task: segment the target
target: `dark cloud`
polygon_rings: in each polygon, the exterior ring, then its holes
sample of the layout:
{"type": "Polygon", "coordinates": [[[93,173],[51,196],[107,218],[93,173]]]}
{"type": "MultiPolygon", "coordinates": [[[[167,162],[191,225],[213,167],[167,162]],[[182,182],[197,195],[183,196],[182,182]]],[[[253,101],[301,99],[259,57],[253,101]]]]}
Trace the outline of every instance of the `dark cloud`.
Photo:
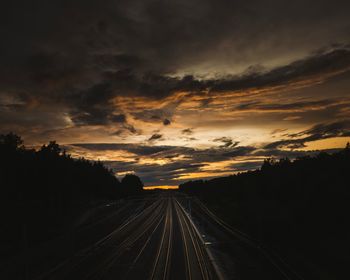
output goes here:
{"type": "Polygon", "coordinates": [[[105,164],[112,168],[116,172],[127,172],[131,170],[135,171],[143,180],[147,185],[162,184],[177,184],[181,181],[175,179],[181,175],[195,172],[199,172],[201,168],[206,166],[207,164],[201,161],[214,161],[214,159],[227,158],[220,156],[220,150],[197,150],[193,148],[173,146],[147,146],[132,144],[74,144],[65,147],[68,151],[73,150],[77,147],[86,149],[92,151],[103,151],[120,150],[130,152],[135,154],[135,158],[144,157],[155,159],[166,159],[171,161],[163,165],[153,164],[139,164],[136,160],[132,162],[106,161],[105,164]],[[178,158],[182,155],[182,159],[178,158]]]}
{"type": "MultiPolygon", "coordinates": [[[[197,150],[193,148],[180,146],[161,145],[157,146],[151,145],[147,145],[128,143],[129,144],[109,143],[74,143],[76,144],[71,144],[66,148],[72,147],[76,147],[81,148],[92,151],[122,150],[130,152],[138,156],[167,157],[171,156],[172,157],[176,157],[180,154],[187,155],[189,156],[195,153],[200,153],[204,151],[202,150],[197,150]]],[[[205,153],[211,150],[204,150],[205,153]]]]}
{"type": "Polygon", "coordinates": [[[136,129],[134,126],[125,122],[121,124],[123,125],[115,132],[111,134],[114,136],[126,136],[128,134],[141,134],[141,130],[136,129]]]}
{"type": "Polygon", "coordinates": [[[274,142],[262,148],[251,146],[222,147],[203,149],[198,149],[189,147],[177,146],[156,146],[136,144],[72,144],[65,147],[68,151],[73,150],[77,147],[92,151],[105,151],[107,152],[113,150],[126,151],[135,155],[136,158],[141,157],[147,157],[155,159],[163,159],[161,158],[173,159],[181,165],[181,163],[192,163],[200,164],[204,162],[216,162],[225,161],[239,157],[249,156],[258,157],[286,157],[295,158],[309,153],[304,151],[283,150],[279,150],[276,142],[274,142]],[[182,160],[177,159],[179,156],[183,156],[182,160]]]}
{"type": "MultiPolygon", "coordinates": [[[[196,92],[201,94],[205,91],[214,92],[244,90],[251,88],[261,88],[286,84],[293,82],[305,80],[315,77],[320,77],[344,71],[350,70],[350,51],[347,47],[342,49],[333,49],[320,53],[315,53],[307,57],[284,66],[275,68],[269,71],[250,73],[238,76],[228,76],[218,79],[196,79],[192,76],[186,76],[182,78],[161,76],[163,75],[146,74],[140,77],[131,72],[127,72],[120,76],[120,71],[107,77],[108,82],[112,84],[115,94],[120,92],[131,93],[152,97],[163,97],[168,96],[175,92],[179,91],[196,92]]],[[[147,120],[161,119],[167,115],[166,110],[157,109],[155,110],[148,110],[143,113],[139,113],[134,117],[147,120]]],[[[239,105],[237,109],[244,110],[259,105],[255,100],[251,102],[239,105]]],[[[213,100],[211,99],[204,99],[205,107],[213,100]]],[[[282,109],[293,108],[293,105],[285,104],[282,109]]],[[[324,101],[315,101],[316,105],[322,105],[324,101]]],[[[301,102],[300,104],[294,104],[295,107],[306,105],[301,102]]],[[[262,109],[278,109],[276,108],[266,108],[262,107],[262,109]]]]}
{"type": "Polygon", "coordinates": [[[193,137],[184,137],[185,141],[189,141],[188,142],[199,140],[197,138],[193,137]]]}
{"type": "Polygon", "coordinates": [[[111,115],[109,118],[111,122],[120,123],[124,123],[126,122],[126,118],[125,114],[118,114],[116,115],[111,115]]]}
{"type": "Polygon", "coordinates": [[[335,137],[343,137],[350,136],[350,119],[328,123],[322,124],[318,124],[307,130],[294,134],[290,134],[288,135],[291,139],[280,140],[269,144],[264,147],[266,149],[273,149],[285,147],[292,149],[296,149],[305,147],[305,143],[307,142],[324,139],[335,137]]]}
{"type": "Polygon", "coordinates": [[[170,125],[171,123],[172,122],[168,119],[164,119],[163,122],[164,125],[167,126],[165,125],[170,125]]]}
{"type": "MultiPolygon", "coordinates": [[[[181,155],[185,156],[186,161],[190,159],[196,162],[212,162],[226,160],[235,157],[248,155],[250,153],[256,150],[256,148],[248,146],[244,146],[223,148],[223,147],[203,149],[196,149],[191,147],[173,146],[156,146],[136,144],[111,144],[107,143],[103,144],[80,144],[71,144],[70,147],[78,147],[93,151],[98,151],[121,150],[127,151],[136,155],[137,156],[148,156],[154,158],[166,158],[177,157],[181,155]]],[[[151,136],[156,140],[164,137],[160,134],[155,134],[151,136]]]]}
{"type": "Polygon", "coordinates": [[[289,129],[284,128],[280,128],[278,129],[274,129],[273,132],[272,130],[270,134],[272,135],[285,132],[289,129]]]}
{"type": "Polygon", "coordinates": [[[148,156],[156,154],[161,152],[168,151],[172,150],[175,147],[171,146],[149,146],[133,144],[123,144],[103,143],[77,143],[69,145],[73,147],[78,147],[93,151],[97,151],[118,150],[123,150],[128,151],[135,154],[139,156],[148,156]]]}
{"type": "Polygon", "coordinates": [[[148,140],[148,141],[152,141],[159,140],[164,137],[163,136],[162,134],[155,133],[157,134],[153,134],[148,140]]]}
{"type": "MultiPolygon", "coordinates": [[[[2,43],[0,47],[0,74],[1,90],[33,96],[43,103],[61,102],[69,107],[73,121],[80,125],[89,124],[97,125],[107,123],[112,110],[109,101],[117,95],[138,95],[161,99],[178,91],[198,92],[235,90],[276,85],[298,79],[345,70],[350,64],[348,46],[349,24],[347,12],[348,0],[336,5],[331,1],[320,1],[314,9],[314,4],[297,1],[282,4],[276,0],[267,5],[255,0],[237,4],[230,1],[195,0],[164,3],[160,1],[100,1],[94,0],[82,1],[54,0],[49,2],[40,0],[31,6],[24,0],[4,3],[1,10],[1,25],[2,43]],[[322,46],[330,46],[292,63],[285,59],[287,65],[272,69],[257,66],[261,57],[275,58],[278,52],[282,58],[290,55],[291,49],[301,47],[299,53],[305,54],[322,46]],[[219,72],[219,78],[197,78],[196,73],[186,75],[180,74],[194,71],[181,71],[191,67],[199,68],[202,63],[214,64],[211,72],[219,72]],[[244,65],[249,70],[238,76],[226,75],[224,69],[231,68],[237,64],[244,65]],[[335,41],[343,44],[329,45],[335,41]],[[316,32],[307,32],[308,28],[316,32]],[[289,38],[296,38],[295,43],[289,38]]],[[[200,102],[205,107],[214,100],[209,96],[200,102]]],[[[153,115],[162,119],[172,116],[153,115]]]]}
{"type": "Polygon", "coordinates": [[[324,138],[328,138],[338,136],[347,136],[350,132],[350,119],[345,119],[345,120],[334,122],[322,124],[318,124],[307,130],[294,134],[290,134],[291,137],[298,137],[306,135],[319,136],[324,138]]]}
{"type": "MultiPolygon", "coordinates": [[[[106,161],[105,164],[112,168],[116,172],[122,173],[134,170],[148,185],[167,184],[179,184],[187,179],[181,180],[177,178],[184,174],[194,173],[199,172],[210,163],[224,161],[244,156],[249,156],[250,160],[247,162],[243,161],[235,162],[233,161],[228,170],[233,172],[251,170],[260,167],[265,157],[283,158],[285,157],[294,158],[316,153],[314,152],[281,150],[277,149],[261,149],[249,146],[244,146],[229,148],[196,149],[187,147],[173,146],[149,146],[133,144],[74,144],[65,147],[68,151],[73,150],[77,147],[83,148],[92,151],[104,151],[108,152],[114,150],[126,151],[135,154],[135,161],[106,161]],[[147,164],[140,164],[137,159],[141,157],[145,157],[155,159],[166,159],[170,161],[161,165],[149,163],[147,164]]],[[[211,175],[215,178],[215,172],[211,175]]],[[[222,172],[220,168],[216,171],[222,172]]]]}
{"type": "Polygon", "coordinates": [[[128,124],[124,124],[124,125],[123,127],[127,130],[133,134],[139,133],[138,132],[138,130],[132,125],[128,124]]]}
{"type": "Polygon", "coordinates": [[[260,159],[256,159],[258,160],[251,160],[247,162],[243,162],[237,163],[232,164],[231,167],[234,172],[243,172],[249,170],[255,170],[260,168],[262,164],[262,160],[260,159]]]}
{"type": "Polygon", "coordinates": [[[350,67],[350,51],[347,47],[346,49],[337,49],[311,55],[303,59],[294,62],[285,66],[279,67],[265,73],[259,73],[259,72],[246,75],[239,78],[215,80],[216,81],[208,81],[211,86],[211,90],[215,91],[234,90],[258,87],[273,86],[297,80],[310,78],[314,76],[329,74],[339,71],[348,71],[350,67]]]}
{"type": "Polygon", "coordinates": [[[231,148],[235,147],[240,143],[237,141],[232,141],[234,140],[228,137],[219,137],[221,138],[217,138],[212,141],[217,142],[221,142],[224,144],[219,147],[227,148],[231,147],[231,148]]]}
{"type": "Polygon", "coordinates": [[[191,128],[186,128],[188,129],[184,129],[180,132],[185,135],[189,135],[193,134],[193,129],[191,128]]]}
{"type": "Polygon", "coordinates": [[[95,65],[97,65],[103,69],[105,69],[108,71],[122,71],[128,69],[138,69],[147,61],[145,61],[139,57],[127,54],[121,54],[117,55],[113,54],[108,54],[104,53],[102,54],[98,54],[94,55],[93,60],[95,65]]]}
{"type": "MultiPolygon", "coordinates": [[[[253,101],[240,104],[235,107],[234,106],[234,110],[249,110],[270,111],[288,111],[292,110],[297,111],[303,111],[312,109],[313,110],[318,109],[322,109],[331,106],[339,105],[342,100],[334,99],[325,99],[323,100],[312,100],[304,101],[290,102],[283,104],[269,104],[265,102],[257,101],[253,101]]],[[[343,105],[348,106],[348,103],[343,105]]]]}
{"type": "Polygon", "coordinates": [[[106,83],[101,84],[97,84],[86,90],[73,92],[68,95],[64,97],[64,102],[71,103],[69,104],[72,108],[70,114],[73,122],[79,125],[102,125],[110,123],[113,118],[114,107],[108,102],[113,95],[112,89],[110,84],[106,83]]]}
{"type": "Polygon", "coordinates": [[[178,105],[174,104],[170,104],[170,106],[159,109],[145,109],[141,112],[132,113],[132,115],[135,119],[145,121],[145,122],[158,123],[162,122],[164,124],[162,125],[167,125],[172,124],[170,120],[173,114],[174,109],[178,105]]]}
{"type": "Polygon", "coordinates": [[[201,99],[200,107],[205,108],[209,105],[214,101],[214,98],[207,98],[202,100],[201,99]]]}
{"type": "MultiPolygon", "coordinates": [[[[217,79],[196,79],[192,76],[186,76],[182,78],[170,77],[161,74],[139,73],[129,70],[116,71],[108,70],[99,67],[101,75],[97,75],[100,80],[92,79],[83,83],[78,82],[70,77],[67,81],[51,81],[56,75],[61,79],[61,72],[51,73],[50,65],[55,63],[55,59],[50,59],[46,57],[36,59],[40,69],[39,78],[32,79],[37,86],[45,80],[50,80],[46,86],[18,88],[21,83],[13,83],[17,89],[13,95],[19,97],[21,91],[26,91],[21,97],[27,100],[36,99],[38,103],[65,106],[72,121],[77,125],[104,125],[114,123],[117,114],[119,115],[111,99],[121,95],[127,96],[134,95],[147,96],[153,98],[162,98],[179,91],[190,92],[171,106],[158,109],[149,109],[131,114],[134,118],[149,122],[161,122],[165,123],[172,118],[175,108],[182,102],[194,94],[202,95],[204,90],[209,94],[222,91],[244,90],[249,88],[274,86],[300,80],[306,80],[313,77],[332,74],[350,69],[350,49],[337,49],[313,55],[285,66],[276,68],[270,71],[258,73],[251,73],[241,76],[229,76],[217,79]],[[50,91],[49,96],[46,91],[49,87],[50,91]],[[96,82],[89,86],[93,80],[96,82]],[[108,75],[102,74],[108,72],[108,75]]],[[[291,110],[305,107],[332,105],[333,100],[323,100],[319,101],[299,102],[278,105],[274,104],[259,104],[257,100],[235,106],[234,110],[247,110],[251,109],[266,110],[291,110]]],[[[205,99],[209,105],[211,99],[205,99]]],[[[27,72],[31,73],[29,68],[27,72]]]]}
{"type": "Polygon", "coordinates": [[[140,165],[136,163],[126,163],[114,161],[103,162],[111,168],[116,172],[127,172],[131,170],[135,171],[137,175],[141,177],[143,181],[146,185],[160,185],[158,184],[171,185],[178,184],[181,180],[175,179],[179,176],[188,172],[199,172],[200,168],[205,166],[205,164],[198,163],[174,162],[169,163],[163,165],[151,164],[140,165]]]}
{"type": "Polygon", "coordinates": [[[224,152],[223,155],[223,156],[231,158],[242,156],[246,156],[248,155],[256,150],[256,148],[252,146],[241,146],[239,147],[235,147],[229,151],[224,152]]]}

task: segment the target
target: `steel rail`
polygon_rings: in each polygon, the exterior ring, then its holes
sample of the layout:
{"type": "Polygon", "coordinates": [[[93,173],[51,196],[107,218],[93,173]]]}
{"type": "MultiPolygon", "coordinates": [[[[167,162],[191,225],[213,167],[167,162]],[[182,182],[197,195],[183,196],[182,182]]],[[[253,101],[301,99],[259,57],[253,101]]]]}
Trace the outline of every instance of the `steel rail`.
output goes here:
{"type": "Polygon", "coordinates": [[[208,272],[206,268],[206,267],[203,266],[204,261],[205,263],[205,258],[198,243],[198,236],[196,239],[196,235],[193,232],[193,230],[189,224],[188,223],[187,218],[183,212],[184,211],[180,205],[178,205],[178,206],[180,210],[183,221],[187,229],[188,234],[190,237],[196,256],[197,261],[201,272],[202,278],[206,280],[209,279],[208,272]]]}
{"type": "Polygon", "coordinates": [[[175,208],[177,215],[180,227],[183,243],[183,247],[184,247],[186,263],[187,279],[190,280],[192,279],[191,266],[190,267],[189,255],[189,251],[184,228],[183,223],[182,225],[181,215],[178,208],[175,203],[175,208]]]}
{"type": "Polygon", "coordinates": [[[134,259],[131,265],[128,270],[125,274],[123,278],[123,279],[127,279],[127,277],[131,271],[138,261],[140,257],[154,235],[159,226],[163,220],[163,216],[158,222],[157,224],[144,244],[137,255],[134,259]]]}
{"type": "Polygon", "coordinates": [[[163,276],[163,280],[166,280],[168,277],[168,270],[170,265],[171,251],[172,247],[173,229],[173,204],[172,197],[169,202],[170,204],[170,217],[169,234],[167,250],[166,256],[165,267],[163,276]]]}
{"type": "Polygon", "coordinates": [[[146,233],[158,220],[159,215],[162,215],[162,211],[164,205],[159,205],[152,214],[152,215],[142,222],[141,226],[124,240],[118,246],[113,248],[114,253],[111,254],[103,263],[99,265],[99,267],[89,274],[89,277],[95,274],[97,276],[102,276],[107,273],[117,258],[121,256],[125,251],[126,249],[130,247],[146,233]]]}
{"type": "Polygon", "coordinates": [[[163,248],[164,240],[165,240],[168,229],[168,226],[171,219],[170,214],[169,216],[171,206],[168,200],[167,205],[165,219],[164,226],[160,243],[159,244],[155,260],[153,266],[152,271],[150,276],[150,280],[155,279],[156,270],[160,260],[160,256],[162,252],[163,248]]]}
{"type": "MultiPolygon", "coordinates": [[[[74,264],[70,269],[70,271],[74,270],[79,264],[83,262],[89,257],[88,252],[94,251],[94,254],[98,250],[105,244],[109,242],[126,227],[141,216],[146,214],[145,212],[149,213],[157,207],[160,201],[154,202],[143,211],[139,213],[135,216],[129,218],[120,226],[109,234],[99,240],[93,244],[77,252],[73,257],[79,256],[80,257],[74,264]]],[[[72,257],[64,261],[48,272],[39,276],[36,280],[44,279],[48,278],[60,269],[67,265],[72,259],[72,257]]]]}
{"type": "Polygon", "coordinates": [[[208,258],[208,262],[212,265],[219,280],[221,280],[226,279],[226,278],[219,267],[211,251],[208,247],[204,246],[205,242],[199,231],[194,223],[179,201],[176,199],[177,202],[180,208],[187,217],[189,222],[191,223],[193,228],[202,244],[207,254],[208,258]]]}

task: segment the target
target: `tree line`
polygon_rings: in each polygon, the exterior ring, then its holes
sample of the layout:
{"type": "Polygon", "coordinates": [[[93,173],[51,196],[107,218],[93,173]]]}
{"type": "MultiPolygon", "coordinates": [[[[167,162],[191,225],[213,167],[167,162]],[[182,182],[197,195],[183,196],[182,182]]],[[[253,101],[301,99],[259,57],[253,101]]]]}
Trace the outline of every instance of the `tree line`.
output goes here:
{"type": "Polygon", "coordinates": [[[205,180],[190,181],[180,185],[180,190],[199,197],[222,218],[230,224],[273,248],[306,275],[305,279],[340,279],[345,270],[350,250],[350,225],[348,215],[350,211],[350,147],[348,143],[345,149],[332,154],[322,152],[314,156],[306,156],[292,160],[285,158],[277,160],[269,158],[264,161],[260,169],[205,181],[205,180]]]}
{"type": "Polygon", "coordinates": [[[2,226],[0,230],[0,234],[2,253],[6,255],[6,250],[13,250],[17,247],[22,245],[22,239],[26,237],[28,245],[48,239],[64,231],[77,216],[84,211],[95,206],[104,201],[118,199],[142,192],[143,183],[136,175],[128,174],[120,181],[114,176],[113,171],[107,168],[100,161],[89,161],[83,158],[75,159],[63,149],[54,140],[43,146],[38,150],[28,149],[23,145],[21,137],[12,133],[4,135],[0,135],[0,195],[2,226]]]}

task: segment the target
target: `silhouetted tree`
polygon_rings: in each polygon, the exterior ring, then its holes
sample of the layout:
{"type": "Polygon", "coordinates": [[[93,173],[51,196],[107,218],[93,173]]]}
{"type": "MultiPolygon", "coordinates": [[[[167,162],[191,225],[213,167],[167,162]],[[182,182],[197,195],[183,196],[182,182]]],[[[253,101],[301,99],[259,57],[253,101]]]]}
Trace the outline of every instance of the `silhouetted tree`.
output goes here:
{"type": "Polygon", "coordinates": [[[266,158],[263,163],[261,167],[261,170],[265,171],[270,170],[273,165],[275,164],[275,160],[272,158],[266,158]]]}
{"type": "MultiPolygon", "coordinates": [[[[42,146],[38,151],[25,149],[21,138],[13,133],[0,136],[0,217],[5,230],[0,230],[0,255],[4,255],[11,251],[19,249],[17,240],[21,239],[21,221],[25,220],[27,224],[28,243],[35,243],[49,238],[65,229],[77,216],[91,207],[95,207],[97,202],[104,200],[117,199],[123,196],[120,183],[111,170],[107,169],[101,162],[89,161],[83,158],[75,159],[68,154],[54,141],[42,146]]],[[[124,185],[134,191],[142,189],[142,182],[137,176],[128,176],[124,180],[124,185]]]]}
{"type": "Polygon", "coordinates": [[[50,141],[48,145],[43,145],[40,150],[40,152],[49,154],[56,155],[56,156],[60,155],[61,151],[61,150],[60,146],[55,142],[57,141],[50,141]]]}
{"type": "Polygon", "coordinates": [[[130,194],[135,194],[143,190],[143,184],[139,177],[133,174],[126,174],[122,180],[121,183],[122,187],[124,192],[130,194]]]}
{"type": "Polygon", "coordinates": [[[15,134],[11,132],[8,134],[4,135],[0,135],[0,145],[2,149],[2,151],[8,150],[9,151],[13,151],[24,148],[23,147],[23,142],[20,136],[18,136],[15,134]]]}

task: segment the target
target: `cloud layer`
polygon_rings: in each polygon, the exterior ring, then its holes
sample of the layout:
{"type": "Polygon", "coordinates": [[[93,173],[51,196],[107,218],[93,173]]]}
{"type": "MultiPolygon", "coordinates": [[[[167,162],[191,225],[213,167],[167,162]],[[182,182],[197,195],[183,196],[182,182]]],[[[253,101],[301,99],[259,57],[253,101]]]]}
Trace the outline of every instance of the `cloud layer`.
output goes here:
{"type": "Polygon", "coordinates": [[[337,148],[349,138],[350,102],[350,39],[349,1],[276,1],[264,1],[252,0],[241,2],[223,0],[137,1],[59,0],[30,2],[19,0],[4,2],[0,12],[1,19],[0,32],[0,133],[14,131],[22,135],[28,145],[38,145],[53,139],[65,144],[76,156],[85,155],[91,158],[104,158],[122,172],[135,170],[145,176],[151,184],[174,183],[195,176],[213,176],[256,167],[261,158],[269,155],[282,156],[288,152],[292,156],[302,155],[311,144],[321,140],[324,148],[337,148]],[[158,167],[163,167],[163,175],[155,174],[158,167]],[[336,142],[330,142],[332,138],[343,139],[336,142]],[[108,155],[108,151],[112,151],[113,159],[108,155]]]}

